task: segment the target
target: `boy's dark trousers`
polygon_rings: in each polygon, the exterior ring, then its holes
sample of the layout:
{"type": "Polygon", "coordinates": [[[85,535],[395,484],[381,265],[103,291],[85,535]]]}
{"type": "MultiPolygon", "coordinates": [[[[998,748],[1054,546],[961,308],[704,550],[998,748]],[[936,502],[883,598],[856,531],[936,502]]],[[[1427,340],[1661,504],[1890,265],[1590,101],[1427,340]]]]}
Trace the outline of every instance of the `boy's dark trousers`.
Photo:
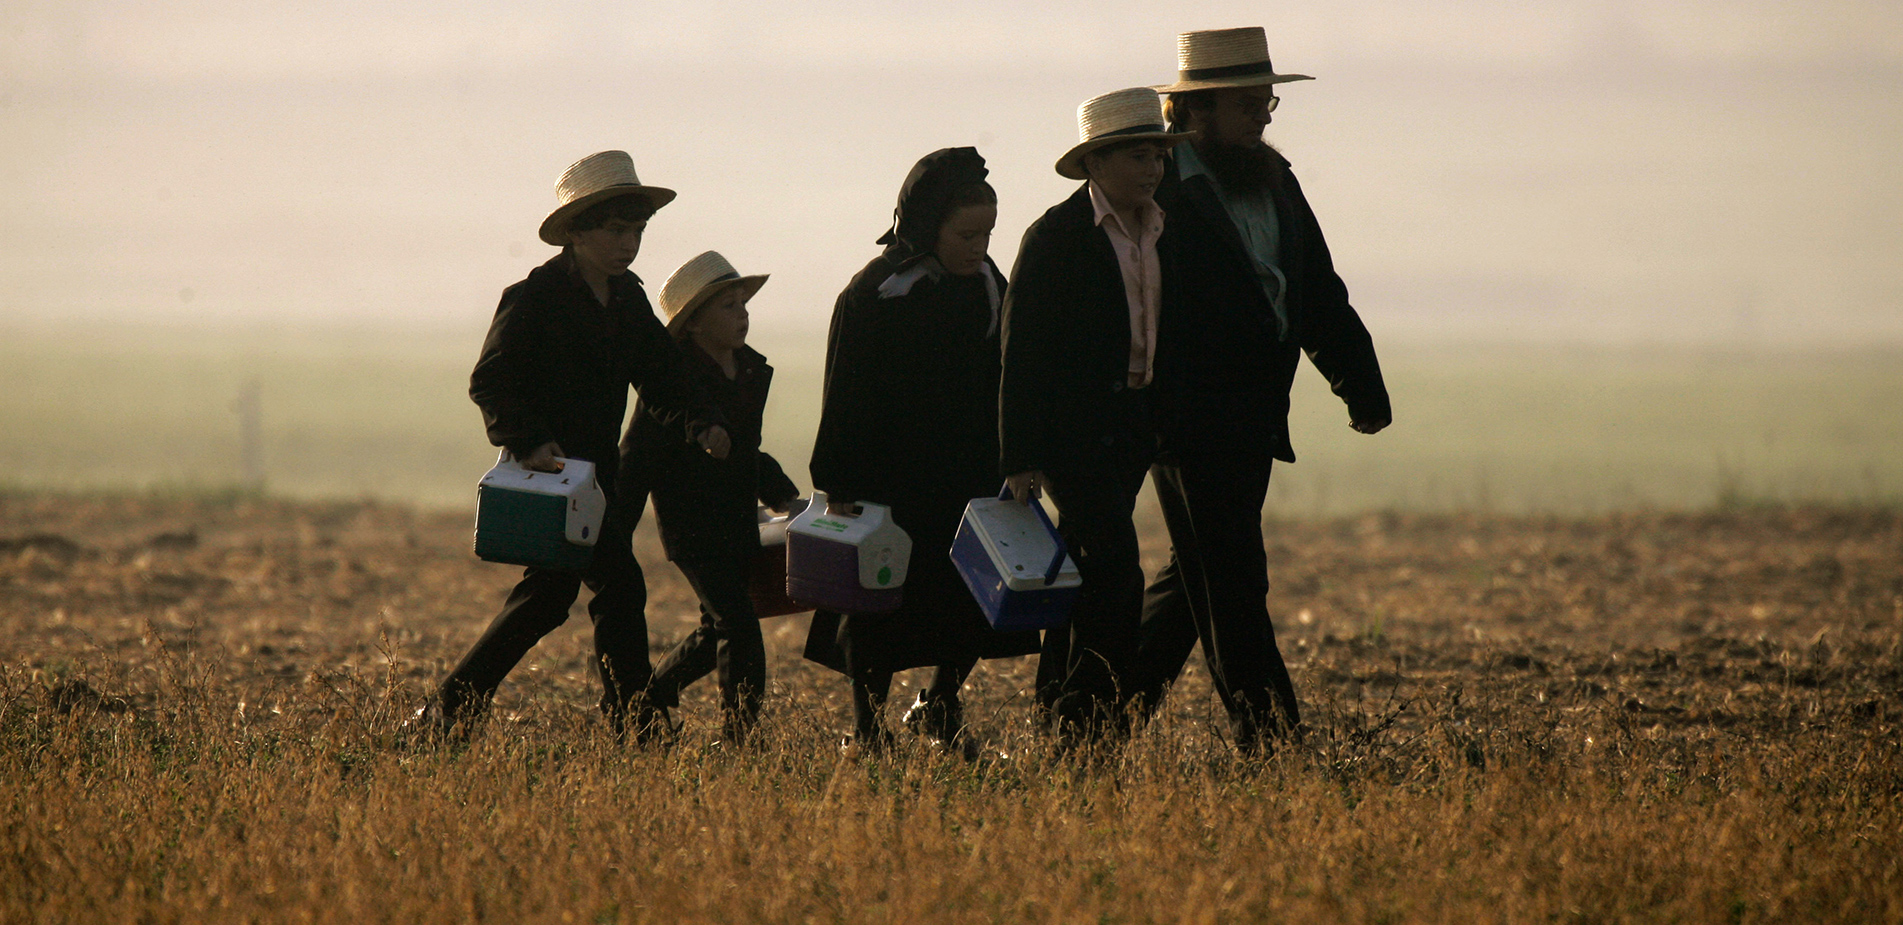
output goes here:
{"type": "Polygon", "coordinates": [[[632,529],[622,525],[611,504],[589,569],[582,573],[529,567],[488,629],[444,680],[438,695],[444,721],[452,723],[469,721],[480,715],[505,677],[540,639],[564,623],[583,583],[594,593],[588,607],[594,630],[597,669],[604,689],[600,707],[618,729],[651,679],[645,612],[646,594],[643,573],[631,550],[632,529]]]}
{"type": "Polygon", "coordinates": [[[676,560],[676,565],[701,601],[701,624],[661,661],[648,692],[655,706],[676,707],[682,688],[717,670],[724,724],[728,736],[744,736],[760,712],[766,681],[766,661],[761,627],[748,592],[748,563],[727,556],[676,560]]]}
{"type": "Polygon", "coordinates": [[[1115,432],[1101,436],[1102,451],[1089,459],[1070,459],[1045,470],[1048,493],[1059,514],[1059,528],[1083,583],[1067,631],[1047,631],[1039,668],[1040,699],[1047,698],[1064,737],[1096,738],[1122,730],[1139,675],[1137,661],[1144,582],[1133,515],[1137,495],[1157,449],[1147,389],[1120,391],[1121,417],[1115,432]]]}
{"type": "Polygon", "coordinates": [[[1229,716],[1236,746],[1249,753],[1298,727],[1300,710],[1266,605],[1268,583],[1260,517],[1273,460],[1225,450],[1217,453],[1164,454],[1150,471],[1173,544],[1171,560],[1147,589],[1143,612],[1140,658],[1145,676],[1141,691],[1143,712],[1153,713],[1167,686],[1176,679],[1196,643],[1201,642],[1215,688],[1229,716]]]}

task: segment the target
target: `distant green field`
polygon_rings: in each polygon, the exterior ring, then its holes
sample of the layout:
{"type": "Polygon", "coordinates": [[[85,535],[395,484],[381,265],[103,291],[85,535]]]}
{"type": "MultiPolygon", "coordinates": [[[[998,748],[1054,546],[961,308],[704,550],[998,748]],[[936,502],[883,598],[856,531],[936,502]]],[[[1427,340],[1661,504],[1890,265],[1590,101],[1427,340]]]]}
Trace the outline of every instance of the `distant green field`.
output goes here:
{"type": "MultiPolygon", "coordinates": [[[[1637,507],[1688,508],[1763,501],[1821,500],[1895,503],[1903,493],[1903,350],[1749,353],[1682,348],[1386,346],[1383,358],[1398,416],[1393,429],[1373,438],[1351,433],[1343,410],[1311,368],[1300,373],[1292,425],[1300,464],[1277,469],[1271,497],[1271,516],[1311,516],[1383,509],[1578,513],[1637,507]]],[[[266,490],[294,497],[376,497],[436,506],[466,505],[493,456],[465,390],[481,331],[254,331],[227,333],[165,329],[100,332],[77,327],[0,330],[0,484],[26,488],[219,490],[243,483],[237,399],[249,380],[260,386],[266,490]]],[[[819,405],[818,346],[764,345],[779,370],[766,443],[801,483],[819,405]]]]}

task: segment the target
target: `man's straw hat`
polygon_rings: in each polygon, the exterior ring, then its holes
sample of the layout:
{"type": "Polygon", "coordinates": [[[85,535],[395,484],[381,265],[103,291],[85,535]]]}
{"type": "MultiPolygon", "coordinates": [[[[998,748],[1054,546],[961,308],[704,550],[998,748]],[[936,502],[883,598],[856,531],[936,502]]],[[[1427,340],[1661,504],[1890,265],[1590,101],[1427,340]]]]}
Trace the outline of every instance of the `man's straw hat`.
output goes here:
{"type": "Polygon", "coordinates": [[[660,306],[668,316],[667,329],[676,334],[712,296],[726,288],[737,286],[742,288],[744,298],[751,298],[769,278],[766,274],[741,276],[719,252],[707,251],[691,259],[676,269],[664,283],[659,295],[660,306]]]}
{"type": "Polygon", "coordinates": [[[1113,144],[1131,141],[1154,141],[1168,146],[1187,140],[1187,136],[1165,132],[1161,101],[1156,91],[1146,87],[1138,87],[1105,94],[1086,101],[1078,108],[1078,122],[1081,141],[1058,160],[1054,168],[1061,176],[1076,180],[1088,179],[1084,166],[1085,155],[1094,150],[1113,144]]]}
{"type": "Polygon", "coordinates": [[[602,201],[622,196],[642,196],[656,211],[676,197],[674,190],[641,185],[629,153],[612,150],[597,153],[577,161],[565,171],[556,185],[558,206],[541,224],[538,237],[546,243],[557,246],[567,245],[568,223],[583,210],[602,201]]]}
{"type": "Polygon", "coordinates": [[[1153,88],[1160,93],[1174,93],[1210,89],[1257,86],[1312,79],[1307,75],[1274,73],[1267,47],[1265,31],[1260,27],[1185,32],[1178,35],[1178,83],[1153,88]]]}

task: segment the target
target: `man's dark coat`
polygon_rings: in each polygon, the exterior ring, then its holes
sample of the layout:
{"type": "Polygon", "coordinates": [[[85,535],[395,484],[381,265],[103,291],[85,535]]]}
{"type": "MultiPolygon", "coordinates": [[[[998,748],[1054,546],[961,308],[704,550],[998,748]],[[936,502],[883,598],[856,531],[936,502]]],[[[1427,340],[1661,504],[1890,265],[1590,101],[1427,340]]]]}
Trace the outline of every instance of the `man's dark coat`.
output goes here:
{"type": "Polygon", "coordinates": [[[1253,260],[1207,175],[1181,179],[1172,163],[1155,197],[1166,214],[1166,233],[1158,248],[1167,284],[1159,324],[1156,372],[1166,448],[1213,446],[1223,451],[1262,454],[1290,463],[1295,460],[1288,433],[1289,394],[1301,353],[1306,353],[1356,419],[1391,419],[1390,404],[1369,333],[1352,307],[1314,215],[1285,159],[1275,154],[1271,193],[1280,225],[1280,268],[1287,280],[1288,337],[1280,338],[1274,309],[1255,274],[1253,260]]]}

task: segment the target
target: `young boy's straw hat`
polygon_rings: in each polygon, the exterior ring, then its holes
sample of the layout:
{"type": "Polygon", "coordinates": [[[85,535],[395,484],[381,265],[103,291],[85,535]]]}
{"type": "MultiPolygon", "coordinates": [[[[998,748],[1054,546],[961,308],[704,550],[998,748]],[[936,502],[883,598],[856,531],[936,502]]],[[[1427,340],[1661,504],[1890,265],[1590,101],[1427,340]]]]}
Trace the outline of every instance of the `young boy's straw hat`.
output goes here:
{"type": "Polygon", "coordinates": [[[689,260],[674,271],[662,286],[658,299],[661,307],[668,317],[667,330],[676,334],[712,296],[729,287],[742,287],[744,298],[751,298],[769,278],[767,274],[743,276],[719,253],[709,250],[689,260]]]}

